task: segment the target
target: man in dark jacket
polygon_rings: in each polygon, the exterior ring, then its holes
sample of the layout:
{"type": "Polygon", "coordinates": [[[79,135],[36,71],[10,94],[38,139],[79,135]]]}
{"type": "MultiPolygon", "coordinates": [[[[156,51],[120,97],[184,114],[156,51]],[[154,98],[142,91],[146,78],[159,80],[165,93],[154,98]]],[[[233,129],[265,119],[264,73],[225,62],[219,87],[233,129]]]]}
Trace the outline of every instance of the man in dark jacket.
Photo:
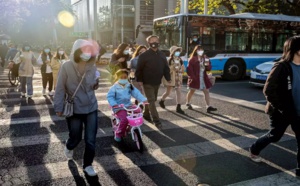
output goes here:
{"type": "Polygon", "coordinates": [[[1,44],[0,47],[0,52],[1,62],[1,66],[4,67],[5,63],[5,57],[7,53],[9,48],[8,48],[6,44],[1,44]]]}
{"type": "Polygon", "coordinates": [[[7,61],[12,61],[17,53],[19,52],[17,49],[17,45],[13,44],[12,43],[11,47],[7,53],[5,59],[7,61]]]}
{"type": "Polygon", "coordinates": [[[159,86],[160,86],[162,77],[164,76],[166,80],[170,82],[170,71],[165,54],[158,49],[159,44],[159,40],[158,36],[152,35],[146,38],[150,48],[145,52],[140,55],[138,60],[137,67],[135,74],[138,83],[143,87],[144,91],[149,103],[145,108],[144,117],[146,120],[151,121],[150,113],[154,123],[156,127],[161,128],[161,124],[157,110],[155,104],[156,99],[157,101],[157,97],[159,86]]]}
{"type": "Polygon", "coordinates": [[[257,155],[268,145],[275,142],[279,141],[284,134],[288,126],[291,124],[292,130],[294,131],[297,141],[298,148],[297,157],[297,161],[298,163],[296,171],[296,176],[300,176],[300,36],[295,36],[290,38],[285,42],[283,51],[283,55],[281,61],[277,62],[274,66],[270,73],[263,90],[267,100],[266,111],[269,115],[270,119],[270,124],[271,128],[269,132],[262,136],[251,146],[250,151],[250,158],[256,162],[260,162],[261,158],[257,155]]]}

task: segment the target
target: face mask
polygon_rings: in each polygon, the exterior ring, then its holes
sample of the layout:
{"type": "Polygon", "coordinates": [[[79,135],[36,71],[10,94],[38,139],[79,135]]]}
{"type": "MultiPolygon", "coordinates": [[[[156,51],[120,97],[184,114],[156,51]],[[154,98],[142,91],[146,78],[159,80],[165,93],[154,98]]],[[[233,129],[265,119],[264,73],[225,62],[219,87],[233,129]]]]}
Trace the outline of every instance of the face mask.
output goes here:
{"type": "Polygon", "coordinates": [[[204,52],[202,49],[201,51],[197,51],[197,54],[200,56],[202,56],[204,52]]]}
{"type": "Polygon", "coordinates": [[[123,53],[124,55],[128,55],[129,54],[129,50],[124,50],[123,53]]]}
{"type": "Polygon", "coordinates": [[[81,60],[86,62],[86,61],[90,60],[91,56],[91,53],[82,53],[80,56],[81,60]]]}
{"type": "Polygon", "coordinates": [[[175,57],[179,57],[180,56],[180,52],[178,51],[177,50],[174,54],[175,57]]]}
{"type": "Polygon", "coordinates": [[[31,47],[27,46],[23,48],[27,51],[31,50],[30,49],[30,48],[31,47]]]}
{"type": "Polygon", "coordinates": [[[174,61],[177,65],[180,61],[178,60],[174,60],[174,61]]]}
{"type": "Polygon", "coordinates": [[[50,49],[44,49],[44,50],[45,53],[49,53],[50,51],[50,49]]]}
{"type": "Polygon", "coordinates": [[[155,43],[149,43],[149,46],[152,48],[158,48],[159,44],[160,43],[153,42],[155,43]]]}
{"type": "Polygon", "coordinates": [[[120,79],[119,78],[118,83],[125,85],[128,81],[127,79],[120,79]]]}
{"type": "Polygon", "coordinates": [[[193,41],[197,42],[195,41],[199,40],[197,38],[193,38],[193,41]]]}
{"type": "Polygon", "coordinates": [[[65,54],[64,53],[64,51],[59,51],[58,53],[61,55],[65,54]]]}

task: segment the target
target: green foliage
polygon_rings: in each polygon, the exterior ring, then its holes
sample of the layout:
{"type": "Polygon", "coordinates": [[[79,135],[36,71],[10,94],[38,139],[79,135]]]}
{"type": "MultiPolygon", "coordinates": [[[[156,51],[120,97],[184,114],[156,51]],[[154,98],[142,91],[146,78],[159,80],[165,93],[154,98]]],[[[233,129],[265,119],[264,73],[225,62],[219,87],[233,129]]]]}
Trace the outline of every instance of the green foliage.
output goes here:
{"type": "MultiPolygon", "coordinates": [[[[244,12],[260,13],[275,14],[295,15],[298,16],[300,15],[300,1],[282,0],[271,0],[273,1],[267,0],[208,0],[208,14],[213,14],[213,13],[221,15],[226,15],[244,12]]],[[[189,0],[189,13],[204,14],[204,0],[189,0]]],[[[176,13],[180,13],[180,0],[177,0],[177,5],[174,11],[176,13]]]]}

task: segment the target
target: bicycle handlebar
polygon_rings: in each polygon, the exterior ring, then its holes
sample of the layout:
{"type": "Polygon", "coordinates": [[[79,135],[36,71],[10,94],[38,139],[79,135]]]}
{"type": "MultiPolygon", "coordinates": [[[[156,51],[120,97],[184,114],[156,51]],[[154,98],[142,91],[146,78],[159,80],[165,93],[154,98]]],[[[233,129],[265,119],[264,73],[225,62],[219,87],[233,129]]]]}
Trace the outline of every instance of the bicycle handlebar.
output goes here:
{"type": "Polygon", "coordinates": [[[134,111],[140,108],[141,105],[145,105],[150,103],[145,103],[141,102],[135,107],[137,108],[129,109],[124,106],[124,104],[117,105],[112,107],[113,108],[124,108],[125,110],[131,112],[129,111],[134,111]]]}

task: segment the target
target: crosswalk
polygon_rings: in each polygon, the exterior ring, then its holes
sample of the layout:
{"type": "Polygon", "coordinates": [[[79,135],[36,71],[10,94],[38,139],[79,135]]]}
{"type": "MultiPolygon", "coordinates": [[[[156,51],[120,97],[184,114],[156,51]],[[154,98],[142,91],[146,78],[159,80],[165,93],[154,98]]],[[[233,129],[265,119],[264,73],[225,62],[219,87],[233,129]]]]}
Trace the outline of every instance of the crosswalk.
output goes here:
{"type": "MultiPolygon", "coordinates": [[[[97,134],[96,156],[93,165],[98,173],[96,180],[86,177],[81,169],[84,144],[82,143],[76,148],[73,161],[67,161],[63,154],[64,142],[68,136],[68,129],[64,118],[56,116],[53,109],[53,97],[42,95],[41,76],[37,69],[34,78],[34,95],[32,99],[21,98],[17,87],[11,87],[7,79],[7,70],[3,70],[0,75],[0,185],[98,185],[196,185],[206,184],[211,185],[299,185],[300,181],[293,174],[296,162],[296,153],[294,135],[289,132],[285,134],[280,143],[270,146],[265,154],[262,154],[263,161],[260,165],[248,159],[248,147],[267,130],[267,125],[258,128],[250,122],[256,118],[263,123],[267,121],[263,113],[229,104],[224,105],[216,102],[221,111],[215,114],[207,114],[200,105],[204,105],[201,99],[194,97],[194,111],[187,110],[187,115],[181,115],[174,112],[176,107],[174,98],[171,94],[166,101],[167,109],[157,108],[163,123],[163,129],[159,130],[152,124],[146,121],[143,127],[143,139],[146,149],[144,153],[138,153],[130,139],[125,139],[124,143],[118,144],[113,141],[113,135],[110,123],[111,112],[106,99],[106,94],[109,88],[110,84],[104,73],[101,78],[100,88],[96,92],[99,108],[98,116],[99,120],[99,126],[97,134]],[[280,155],[270,156],[280,151],[280,155]],[[247,112],[249,116],[242,114],[247,112]],[[240,112],[235,112],[234,108],[240,112]]],[[[163,94],[164,88],[160,89],[159,95],[163,94]]]]}

